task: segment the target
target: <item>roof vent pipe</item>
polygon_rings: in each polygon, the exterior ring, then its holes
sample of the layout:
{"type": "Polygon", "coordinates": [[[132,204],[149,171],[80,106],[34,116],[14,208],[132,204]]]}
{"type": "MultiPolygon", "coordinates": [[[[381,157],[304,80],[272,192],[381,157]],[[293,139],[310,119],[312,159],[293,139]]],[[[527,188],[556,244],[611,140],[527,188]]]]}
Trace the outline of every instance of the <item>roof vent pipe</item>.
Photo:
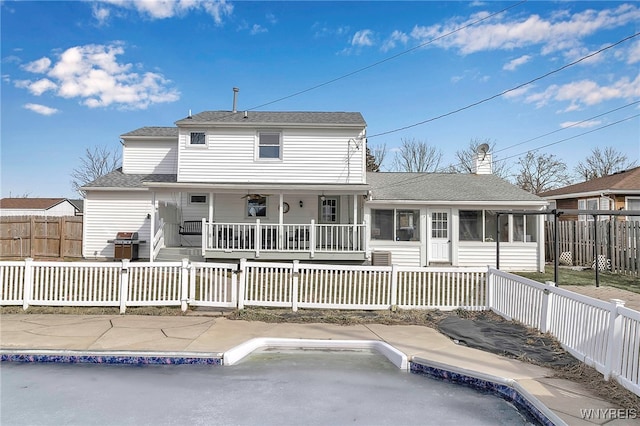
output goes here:
{"type": "Polygon", "coordinates": [[[233,108],[232,112],[235,113],[237,112],[237,93],[239,92],[239,88],[235,87],[233,89],[234,94],[233,101],[233,108]]]}

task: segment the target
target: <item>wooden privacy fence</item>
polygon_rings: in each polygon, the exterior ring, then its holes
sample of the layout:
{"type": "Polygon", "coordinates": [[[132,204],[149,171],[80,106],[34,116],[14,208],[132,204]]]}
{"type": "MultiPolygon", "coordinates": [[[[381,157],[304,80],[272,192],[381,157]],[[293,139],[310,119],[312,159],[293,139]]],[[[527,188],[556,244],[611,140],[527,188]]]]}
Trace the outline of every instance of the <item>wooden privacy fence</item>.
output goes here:
{"type": "Polygon", "coordinates": [[[83,218],[79,216],[51,217],[37,216],[5,216],[0,218],[0,257],[6,259],[21,259],[28,258],[45,259],[82,258],[83,223],[83,218]]]}
{"type": "MultiPolygon", "coordinates": [[[[636,275],[640,275],[640,221],[558,221],[559,248],[560,264],[579,266],[593,267],[597,249],[600,266],[617,273],[636,275]],[[596,231],[598,244],[596,246],[596,231]]],[[[549,262],[554,261],[554,221],[545,221],[545,259],[549,262]]]]}

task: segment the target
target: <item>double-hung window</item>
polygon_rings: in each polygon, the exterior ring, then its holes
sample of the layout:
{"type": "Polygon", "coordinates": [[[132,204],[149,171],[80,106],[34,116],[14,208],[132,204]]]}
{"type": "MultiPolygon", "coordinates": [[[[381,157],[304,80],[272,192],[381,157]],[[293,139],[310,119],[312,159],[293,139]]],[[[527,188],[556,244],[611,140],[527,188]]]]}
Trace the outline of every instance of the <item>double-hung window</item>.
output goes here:
{"type": "Polygon", "coordinates": [[[277,132],[260,132],[258,135],[258,159],[264,160],[265,159],[282,159],[282,141],[281,134],[277,132]]]}

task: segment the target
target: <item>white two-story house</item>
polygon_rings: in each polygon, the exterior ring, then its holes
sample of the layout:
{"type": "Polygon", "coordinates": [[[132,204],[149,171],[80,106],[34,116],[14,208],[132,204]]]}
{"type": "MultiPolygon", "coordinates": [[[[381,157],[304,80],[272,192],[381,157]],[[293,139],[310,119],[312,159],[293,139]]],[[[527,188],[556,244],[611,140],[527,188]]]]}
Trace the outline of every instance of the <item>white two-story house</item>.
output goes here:
{"type": "MultiPolygon", "coordinates": [[[[85,186],[83,255],[87,258],[114,258],[114,240],[119,232],[137,232],[140,258],[167,259],[172,250],[175,256],[215,260],[236,260],[241,259],[364,262],[380,259],[379,252],[389,253],[394,263],[418,266],[449,264],[456,266],[495,264],[496,234],[492,219],[492,210],[538,210],[544,208],[545,201],[521,190],[491,174],[490,155],[484,154],[474,174],[452,174],[366,173],[366,122],[358,112],[279,112],[207,111],[178,120],[175,127],[144,127],[123,135],[123,167],[85,186]]],[[[538,270],[544,267],[542,217],[517,215],[501,217],[506,227],[501,235],[503,263],[511,269],[538,270]]]]}

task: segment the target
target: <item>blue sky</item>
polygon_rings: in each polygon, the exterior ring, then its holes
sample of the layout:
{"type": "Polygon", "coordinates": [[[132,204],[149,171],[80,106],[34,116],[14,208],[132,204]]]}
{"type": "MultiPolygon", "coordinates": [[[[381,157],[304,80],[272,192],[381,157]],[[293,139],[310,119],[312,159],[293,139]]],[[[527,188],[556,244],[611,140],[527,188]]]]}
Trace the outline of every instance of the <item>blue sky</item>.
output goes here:
{"type": "Polygon", "coordinates": [[[89,148],[119,149],[119,135],[144,126],[171,126],[192,111],[232,109],[233,87],[239,87],[238,106],[239,110],[290,111],[360,111],[368,123],[369,147],[386,145],[388,152],[383,169],[390,169],[395,149],[406,139],[425,141],[443,151],[443,163],[455,163],[455,151],[466,149],[472,139],[490,140],[495,146],[495,158],[510,162],[515,173],[517,160],[529,150],[553,154],[572,168],[596,147],[613,147],[640,165],[640,36],[633,37],[565,69],[559,68],[640,32],[640,3],[630,1],[428,2],[323,2],[139,1],[115,0],[111,1],[1,2],[1,197],[28,195],[32,197],[77,197],[71,186],[71,173],[89,148]]]}

